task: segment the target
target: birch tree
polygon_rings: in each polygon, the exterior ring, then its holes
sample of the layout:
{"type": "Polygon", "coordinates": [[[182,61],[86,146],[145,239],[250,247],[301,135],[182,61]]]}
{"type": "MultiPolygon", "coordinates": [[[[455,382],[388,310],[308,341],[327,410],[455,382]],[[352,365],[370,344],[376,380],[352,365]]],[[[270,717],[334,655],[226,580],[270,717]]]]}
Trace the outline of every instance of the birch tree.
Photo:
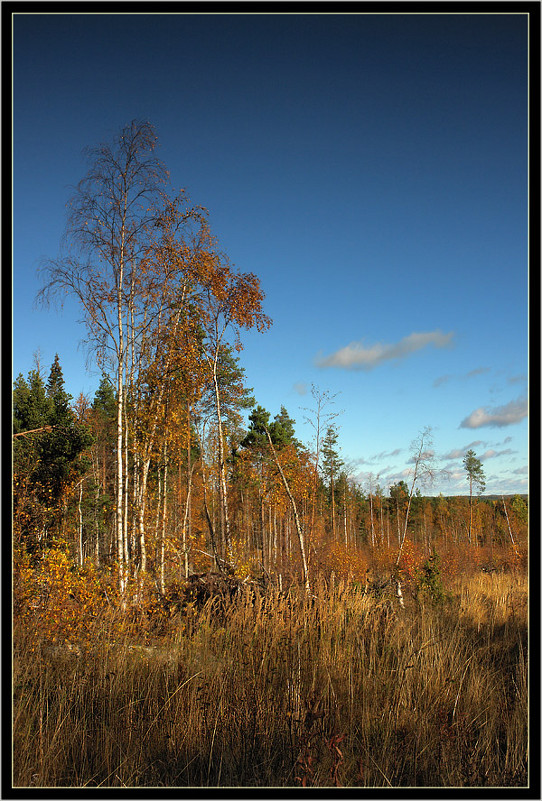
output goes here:
{"type": "Polygon", "coordinates": [[[430,427],[425,427],[411,445],[412,456],[410,461],[413,465],[411,472],[411,480],[404,521],[402,534],[395,563],[395,568],[397,569],[402,555],[407,533],[410,512],[412,501],[417,483],[427,484],[433,480],[435,472],[434,467],[434,453],[432,450],[432,436],[430,427]]]}
{"type": "Polygon", "coordinates": [[[304,409],[310,414],[304,418],[314,429],[314,466],[313,489],[313,500],[311,513],[310,532],[312,533],[314,528],[317,500],[318,476],[319,470],[320,456],[323,440],[323,430],[331,425],[332,421],[342,413],[340,412],[325,412],[326,407],[333,403],[337,394],[332,395],[327,391],[322,391],[314,385],[311,385],[311,392],[315,405],[314,409],[304,409]]]}
{"type": "Polygon", "coordinates": [[[265,331],[271,324],[270,318],[263,313],[262,303],[264,296],[257,278],[253,273],[237,273],[232,271],[226,259],[217,255],[217,260],[206,283],[200,315],[201,324],[205,333],[204,342],[204,357],[213,386],[218,440],[220,511],[221,515],[223,538],[227,558],[231,546],[230,525],[226,468],[224,432],[220,380],[220,359],[224,349],[226,333],[232,331],[236,350],[241,351],[240,330],[254,328],[261,332],[265,331]]]}
{"type": "Polygon", "coordinates": [[[126,333],[127,320],[126,316],[140,258],[145,250],[148,233],[156,217],[156,207],[168,176],[163,164],[155,156],[156,134],[149,122],[133,121],[123,129],[111,144],[102,144],[86,151],[89,169],[85,177],[80,181],[68,206],[68,220],[64,242],[65,254],[58,259],[46,261],[42,268],[45,283],[38,297],[46,301],[68,294],[74,295],[81,305],[89,342],[102,369],[111,368],[116,377],[116,535],[121,594],[125,589],[126,573],[124,538],[123,476],[124,468],[124,403],[127,350],[126,333]]]}

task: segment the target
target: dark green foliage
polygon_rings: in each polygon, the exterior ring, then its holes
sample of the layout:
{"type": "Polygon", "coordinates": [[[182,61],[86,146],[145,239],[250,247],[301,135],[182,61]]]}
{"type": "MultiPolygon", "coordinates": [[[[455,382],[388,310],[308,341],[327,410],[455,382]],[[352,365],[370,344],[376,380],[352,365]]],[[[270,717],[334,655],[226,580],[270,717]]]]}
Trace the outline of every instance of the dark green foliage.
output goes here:
{"type": "Polygon", "coordinates": [[[288,445],[292,444],[298,450],[302,447],[300,442],[295,437],[295,433],[294,429],[295,421],[289,416],[285,407],[281,405],[280,413],[275,416],[274,421],[269,428],[274,447],[278,450],[288,445]]]}
{"type": "Polygon", "coordinates": [[[70,404],[71,397],[65,390],[61,366],[57,354],[52,366],[46,386],[38,370],[30,371],[27,382],[20,374],[14,384],[13,397],[13,429],[15,435],[13,449],[14,485],[14,515],[20,535],[25,540],[42,540],[48,530],[59,522],[61,500],[67,487],[77,481],[88,468],[88,463],[81,455],[93,440],[87,426],[77,421],[70,404]]]}
{"type": "Polygon", "coordinates": [[[338,441],[338,432],[334,426],[329,426],[322,446],[322,472],[329,487],[334,480],[337,474],[345,463],[340,457],[337,445],[338,441]]]}
{"type": "Polygon", "coordinates": [[[270,413],[258,404],[252,411],[249,417],[249,428],[246,435],[239,445],[244,448],[249,448],[255,451],[264,452],[267,447],[267,443],[266,428],[269,429],[269,423],[270,413]]]}
{"type": "Polygon", "coordinates": [[[440,570],[440,558],[434,550],[432,555],[426,559],[418,573],[415,588],[415,595],[418,601],[428,601],[434,605],[438,605],[442,604],[448,600],[450,596],[445,589],[440,570]]]}
{"type": "Polygon", "coordinates": [[[39,371],[35,369],[29,372],[27,381],[20,373],[14,383],[13,396],[13,433],[17,434],[21,432],[33,430],[49,424],[51,412],[51,401],[42,377],[39,371]]]}
{"type": "Polygon", "coordinates": [[[106,376],[102,376],[99,387],[96,391],[92,406],[93,410],[98,413],[103,417],[115,420],[116,416],[116,394],[113,386],[111,382],[106,376]]]}
{"type": "Polygon", "coordinates": [[[516,494],[513,498],[511,505],[511,508],[515,514],[517,519],[521,523],[528,523],[528,507],[527,505],[521,496],[516,494]]]}
{"type": "MultiPolygon", "coordinates": [[[[221,413],[229,428],[234,429],[239,426],[241,420],[240,411],[253,408],[255,401],[251,393],[253,389],[245,387],[245,370],[239,363],[239,358],[234,355],[232,347],[224,343],[219,349],[217,369],[217,379],[220,396],[221,413]]],[[[215,400],[213,383],[209,382],[203,397],[202,409],[205,414],[212,414],[215,410],[215,400]]]]}
{"type": "Polygon", "coordinates": [[[293,445],[297,450],[302,446],[295,437],[294,425],[296,421],[289,417],[288,413],[284,406],[281,406],[280,414],[276,415],[273,422],[269,422],[270,413],[258,404],[249,417],[249,428],[247,434],[241,442],[241,446],[264,454],[268,447],[267,431],[276,450],[280,450],[288,445],[293,445]]]}
{"type": "Polygon", "coordinates": [[[463,461],[464,466],[470,486],[471,496],[473,484],[477,486],[480,495],[485,489],[485,477],[481,461],[476,456],[474,450],[469,450],[466,454],[463,461]]]}

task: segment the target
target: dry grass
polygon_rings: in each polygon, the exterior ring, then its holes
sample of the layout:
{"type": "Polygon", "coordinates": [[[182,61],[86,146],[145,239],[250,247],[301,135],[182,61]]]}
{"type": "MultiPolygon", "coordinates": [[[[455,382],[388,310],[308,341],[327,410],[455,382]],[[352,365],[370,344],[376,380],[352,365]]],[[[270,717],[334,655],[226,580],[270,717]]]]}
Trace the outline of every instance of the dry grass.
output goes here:
{"type": "Polygon", "coordinates": [[[480,575],[456,585],[454,601],[435,607],[410,604],[402,612],[389,600],[376,601],[345,585],[330,593],[322,581],[311,600],[299,593],[245,599],[223,613],[209,602],[200,613],[188,610],[171,622],[169,630],[152,648],[127,640],[113,646],[105,626],[92,649],[75,650],[43,648],[39,656],[29,654],[24,631],[17,631],[13,670],[14,692],[14,786],[196,786],[405,786],[526,786],[528,694],[527,665],[527,581],[514,575],[480,575]]]}

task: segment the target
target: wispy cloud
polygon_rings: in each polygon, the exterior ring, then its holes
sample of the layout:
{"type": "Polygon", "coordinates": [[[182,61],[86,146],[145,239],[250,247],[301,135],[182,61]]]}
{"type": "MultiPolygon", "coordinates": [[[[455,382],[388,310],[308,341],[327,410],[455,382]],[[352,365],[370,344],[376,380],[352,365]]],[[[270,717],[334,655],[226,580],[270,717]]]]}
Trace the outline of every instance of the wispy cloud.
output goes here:
{"type": "Polygon", "coordinates": [[[503,406],[493,408],[481,407],[475,410],[461,422],[460,428],[479,428],[484,426],[495,427],[502,427],[514,424],[519,422],[528,415],[527,398],[519,398],[503,406]]]}
{"type": "Polygon", "coordinates": [[[430,345],[439,348],[450,346],[454,333],[445,334],[439,330],[431,332],[413,333],[405,337],[398,342],[393,344],[378,343],[367,347],[361,342],[353,342],[328,356],[318,355],[315,360],[316,367],[334,367],[352,370],[370,370],[386,361],[404,359],[413,353],[430,345]]]}
{"type": "Polygon", "coordinates": [[[461,375],[457,375],[447,374],[437,377],[433,382],[433,386],[436,388],[448,382],[453,379],[467,380],[486,373],[490,372],[491,368],[487,367],[479,367],[472,370],[465,374],[461,375]]]}
{"type": "Polygon", "coordinates": [[[413,456],[407,460],[407,464],[415,464],[418,458],[422,460],[430,460],[435,456],[435,452],[432,450],[428,450],[423,452],[419,455],[413,456]]]}
{"type": "Polygon", "coordinates": [[[307,394],[308,389],[307,388],[307,384],[303,382],[296,382],[293,386],[294,391],[298,394],[303,396],[307,394]]]}
{"type": "Polygon", "coordinates": [[[388,468],[381,468],[382,461],[398,456],[404,450],[399,448],[389,452],[382,452],[372,455],[367,458],[363,457],[359,457],[353,460],[351,464],[355,467],[366,465],[369,466],[378,464],[380,468],[380,472],[385,472],[388,468]]]}
{"type": "Polygon", "coordinates": [[[512,455],[518,452],[511,449],[507,449],[500,451],[496,451],[493,449],[489,449],[483,454],[478,458],[482,461],[486,461],[487,459],[494,458],[504,455],[512,455]]]}
{"type": "Polygon", "coordinates": [[[463,458],[466,453],[466,449],[454,449],[444,456],[445,459],[452,460],[463,458]]]}
{"type": "Polygon", "coordinates": [[[481,445],[485,446],[488,444],[481,441],[474,441],[460,449],[455,449],[450,452],[442,457],[443,459],[450,460],[458,459],[464,457],[469,449],[473,449],[481,445]]]}
{"type": "Polygon", "coordinates": [[[399,448],[389,452],[382,452],[371,457],[372,461],[387,459],[393,457],[397,456],[403,451],[399,448]]]}
{"type": "Polygon", "coordinates": [[[447,374],[436,378],[433,383],[433,386],[436,388],[448,382],[453,376],[449,374],[447,374]]]}
{"type": "Polygon", "coordinates": [[[467,378],[472,378],[478,375],[484,374],[490,372],[490,368],[486,367],[478,367],[468,372],[466,375],[467,378]]]}
{"type": "Polygon", "coordinates": [[[508,378],[508,383],[510,384],[514,384],[523,382],[527,380],[527,376],[523,374],[515,376],[508,378]]]}

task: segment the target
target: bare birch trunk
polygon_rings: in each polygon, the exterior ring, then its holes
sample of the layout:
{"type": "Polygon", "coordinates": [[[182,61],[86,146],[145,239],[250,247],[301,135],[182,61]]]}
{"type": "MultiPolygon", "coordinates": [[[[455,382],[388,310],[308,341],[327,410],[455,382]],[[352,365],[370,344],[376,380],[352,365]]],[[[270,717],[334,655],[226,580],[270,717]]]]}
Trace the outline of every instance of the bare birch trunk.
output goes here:
{"type": "Polygon", "coordinates": [[[219,468],[219,482],[221,505],[221,515],[223,522],[223,535],[225,552],[224,556],[229,562],[231,549],[230,534],[230,527],[228,505],[227,482],[226,475],[225,458],[220,396],[217,373],[218,350],[216,350],[213,366],[213,380],[215,392],[215,403],[217,420],[218,434],[219,468]]]}
{"type": "Polygon", "coordinates": [[[218,555],[213,521],[209,509],[207,495],[207,484],[205,468],[205,464],[203,447],[204,433],[199,437],[199,441],[201,457],[201,466],[202,478],[203,498],[204,510],[209,530],[210,540],[216,568],[220,572],[224,572],[218,555]]]}
{"type": "Polygon", "coordinates": [[[150,465],[150,456],[145,459],[143,465],[142,474],[140,479],[139,496],[138,521],[138,540],[140,555],[140,561],[139,568],[141,573],[145,573],[147,569],[147,553],[145,535],[145,516],[147,496],[147,484],[150,465]]]}
{"type": "Polygon", "coordinates": [[[159,572],[159,581],[161,594],[165,594],[165,548],[166,530],[167,508],[167,481],[168,475],[167,452],[167,439],[164,441],[163,452],[164,465],[163,470],[163,488],[162,511],[162,520],[160,534],[160,549],[159,572]]]}
{"type": "Polygon", "coordinates": [[[124,348],[123,337],[122,304],[123,263],[118,277],[117,298],[118,351],[117,380],[117,442],[116,463],[117,469],[116,496],[116,521],[117,549],[119,564],[119,589],[122,598],[124,596],[126,585],[126,569],[124,545],[123,496],[124,485],[123,476],[123,462],[124,458],[123,443],[123,397],[124,393],[123,380],[124,357],[123,352],[124,348]]]}
{"type": "Polygon", "coordinates": [[[295,501],[279,461],[270,436],[269,432],[266,427],[266,433],[271,449],[275,463],[279,471],[283,484],[292,506],[298,539],[302,558],[303,580],[307,591],[310,592],[310,585],[303,532],[300,523],[295,501]]]}
{"type": "Polygon", "coordinates": [[[79,559],[79,566],[82,567],[83,565],[83,525],[82,508],[83,486],[83,481],[81,481],[79,486],[78,507],[78,537],[79,559]]]}
{"type": "MultiPolygon", "coordinates": [[[[126,393],[124,399],[124,412],[123,416],[124,424],[124,454],[123,452],[124,464],[123,499],[123,537],[124,557],[125,563],[128,567],[130,563],[130,554],[133,553],[133,548],[130,548],[128,533],[129,519],[129,472],[128,467],[129,463],[128,440],[128,425],[126,405],[126,393]]],[[[135,480],[133,480],[134,490],[135,493],[135,480]]],[[[134,464],[134,473],[136,468],[134,464]]]]}
{"type": "Polygon", "coordinates": [[[506,506],[505,500],[504,499],[504,495],[502,495],[503,504],[505,512],[509,534],[514,549],[517,553],[517,548],[513,535],[506,506]]]}
{"type": "Polygon", "coordinates": [[[370,492],[369,501],[370,499],[370,520],[371,538],[371,542],[373,548],[375,544],[375,542],[374,521],[373,516],[373,511],[372,492],[370,492]]]}
{"type": "Polygon", "coordinates": [[[187,579],[189,575],[189,553],[190,549],[188,541],[190,514],[191,495],[193,474],[196,463],[194,463],[190,468],[188,476],[188,482],[187,495],[183,520],[182,531],[182,548],[183,556],[184,578],[187,579]]]}

